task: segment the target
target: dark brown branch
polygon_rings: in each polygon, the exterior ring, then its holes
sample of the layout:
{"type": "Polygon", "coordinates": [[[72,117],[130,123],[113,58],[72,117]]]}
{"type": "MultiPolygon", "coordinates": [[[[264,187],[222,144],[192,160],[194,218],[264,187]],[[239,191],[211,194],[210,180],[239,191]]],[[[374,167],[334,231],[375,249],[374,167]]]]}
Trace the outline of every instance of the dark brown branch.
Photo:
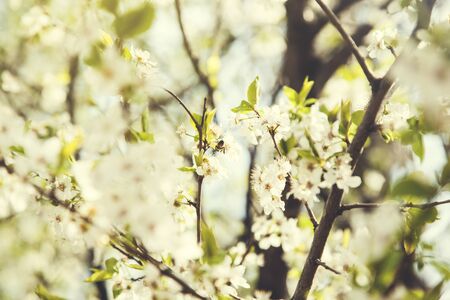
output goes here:
{"type": "MultiPolygon", "coordinates": [[[[316,261],[321,258],[328,237],[334,222],[339,213],[343,194],[343,191],[334,184],[326,202],[322,218],[314,234],[313,241],[306,260],[303,270],[292,299],[299,300],[306,300],[310,290],[318,266],[316,261]]],[[[391,74],[392,70],[398,62],[397,59],[389,70],[381,80],[377,80],[372,86],[372,95],[362,121],[353,140],[352,141],[347,151],[350,155],[352,159],[352,167],[355,166],[361,154],[363,147],[369,136],[375,130],[375,120],[384,99],[394,85],[394,81],[391,74]]],[[[421,17],[428,20],[428,22],[417,23],[422,28],[428,28],[429,18],[421,17]]],[[[431,14],[432,6],[426,10],[428,14],[431,14]]],[[[319,3],[323,3],[321,0],[315,0],[319,3]]],[[[433,5],[435,0],[429,0],[433,5]]]]}
{"type": "MultiPolygon", "coordinates": [[[[175,272],[162,262],[152,257],[143,244],[139,242],[134,238],[130,241],[129,237],[118,231],[115,235],[120,238],[115,242],[111,239],[111,246],[117,250],[128,258],[133,260],[142,265],[141,261],[147,261],[156,267],[162,275],[170,278],[179,284],[182,288],[182,293],[188,294],[193,296],[196,298],[204,300],[209,299],[197,293],[191,286],[175,273],[175,272]],[[120,242],[121,238],[126,238],[128,242],[122,243],[120,242]]],[[[94,222],[89,218],[83,215],[72,205],[68,202],[59,200],[56,196],[53,189],[49,191],[45,191],[42,187],[32,183],[33,188],[39,193],[41,197],[46,197],[52,202],[77,215],[80,220],[90,225],[95,226],[94,222]]],[[[14,169],[6,164],[3,160],[0,160],[0,166],[6,169],[10,174],[14,174],[14,169]]]]}
{"type": "MultiPolygon", "coordinates": [[[[197,178],[197,194],[195,206],[196,214],[196,231],[197,243],[201,243],[201,229],[202,211],[201,206],[202,190],[202,186],[204,178],[204,175],[199,175],[197,178]]],[[[198,132],[199,136],[198,146],[198,150],[200,154],[205,151],[205,146],[203,140],[204,125],[206,113],[207,98],[204,98],[203,106],[201,123],[199,127],[197,127],[198,132]]]]}
{"type": "Polygon", "coordinates": [[[333,268],[329,266],[325,263],[323,262],[319,259],[317,259],[316,262],[316,264],[338,275],[342,275],[340,274],[342,273],[333,268]]]}
{"type": "Polygon", "coordinates": [[[281,157],[283,156],[281,152],[275,139],[275,133],[276,129],[270,129],[268,130],[271,137],[272,141],[274,145],[274,147],[278,155],[281,157]]]}
{"type": "Polygon", "coordinates": [[[170,268],[167,265],[151,256],[145,246],[134,238],[131,240],[125,237],[128,240],[125,242],[120,242],[124,235],[123,233],[119,233],[119,238],[114,242],[117,248],[121,249],[120,253],[121,252],[125,252],[134,257],[136,257],[151,264],[157,268],[161,275],[165,276],[173,280],[180,285],[182,289],[182,293],[190,295],[198,299],[206,300],[208,298],[201,295],[196,291],[183,279],[179,276],[170,268]]]}
{"type": "MultiPolygon", "coordinates": [[[[361,0],[341,0],[333,9],[335,15],[338,15],[346,10],[358,2],[361,2],[361,0]]],[[[328,18],[329,17],[326,16],[319,18],[317,22],[316,23],[315,28],[316,32],[319,32],[328,22],[328,18]]]]}
{"type": "Polygon", "coordinates": [[[341,205],[339,212],[339,214],[342,214],[343,212],[355,209],[373,209],[381,207],[388,205],[392,205],[397,206],[401,209],[405,208],[409,208],[428,209],[437,206],[450,203],[450,199],[448,200],[438,201],[420,204],[409,203],[398,205],[400,204],[394,203],[357,203],[353,204],[341,205]]]}
{"type": "Polygon", "coordinates": [[[175,5],[177,17],[178,24],[182,35],[184,48],[197,75],[201,83],[206,87],[209,100],[211,101],[211,104],[214,108],[214,98],[213,100],[214,89],[211,84],[207,75],[201,70],[200,66],[200,62],[198,58],[194,53],[186,33],[182,19],[182,16],[180,0],[175,0],[175,5]]]}
{"type": "Polygon", "coordinates": [[[366,63],[364,58],[359,51],[356,44],[350,35],[346,32],[341,23],[337,17],[329,7],[321,0],[315,0],[328,17],[330,21],[338,31],[342,37],[349,45],[355,57],[372,87],[376,84],[377,80],[368,67],[366,63]]]}

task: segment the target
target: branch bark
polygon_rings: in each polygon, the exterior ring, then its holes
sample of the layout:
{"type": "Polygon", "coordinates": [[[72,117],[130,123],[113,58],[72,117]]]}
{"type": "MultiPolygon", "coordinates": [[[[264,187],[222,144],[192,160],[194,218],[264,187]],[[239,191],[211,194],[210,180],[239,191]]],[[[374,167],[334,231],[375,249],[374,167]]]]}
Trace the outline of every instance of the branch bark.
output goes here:
{"type": "MultiPolygon", "coordinates": [[[[328,237],[336,217],[339,215],[343,193],[336,185],[334,185],[326,202],[323,215],[315,232],[312,244],[301,275],[292,299],[299,300],[306,300],[312,285],[313,280],[318,266],[316,262],[321,258],[328,237]]],[[[363,147],[369,136],[375,127],[375,120],[384,99],[395,83],[392,77],[391,72],[398,61],[397,59],[382,79],[374,79],[372,83],[372,95],[365,114],[356,134],[347,151],[350,155],[352,159],[352,167],[355,166],[361,154],[363,147]]],[[[427,28],[430,20],[429,16],[431,13],[435,0],[428,0],[429,5],[426,10],[428,16],[419,13],[419,19],[413,34],[420,28],[427,28]]],[[[337,28],[341,30],[343,37],[348,36],[341,26],[339,27],[339,23],[334,15],[328,11],[331,23],[337,23],[337,28]]],[[[321,5],[327,8],[321,0],[315,0],[321,5]]]]}
{"type": "Polygon", "coordinates": [[[359,51],[355,42],[350,35],[346,32],[341,23],[337,17],[331,9],[321,0],[315,0],[329,18],[329,20],[338,31],[344,40],[347,42],[351,49],[353,54],[358,62],[364,73],[367,79],[373,88],[376,83],[377,79],[372,73],[368,67],[366,63],[364,58],[359,51]]]}

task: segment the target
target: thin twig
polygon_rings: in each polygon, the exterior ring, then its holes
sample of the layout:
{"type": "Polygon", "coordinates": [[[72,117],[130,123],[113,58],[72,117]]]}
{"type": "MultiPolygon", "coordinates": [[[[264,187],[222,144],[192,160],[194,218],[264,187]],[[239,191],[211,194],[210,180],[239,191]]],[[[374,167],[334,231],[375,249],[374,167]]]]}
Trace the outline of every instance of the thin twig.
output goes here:
{"type": "Polygon", "coordinates": [[[331,9],[321,0],[315,0],[328,17],[330,21],[338,31],[344,40],[348,43],[352,50],[353,54],[358,62],[371,86],[374,87],[377,81],[377,79],[370,70],[367,65],[356,44],[350,35],[346,32],[341,23],[337,17],[331,9]]]}
{"type": "Polygon", "coordinates": [[[183,279],[179,276],[170,268],[167,265],[150,255],[149,252],[142,243],[141,243],[134,238],[131,240],[127,238],[127,242],[120,243],[121,238],[120,237],[124,237],[124,234],[119,232],[119,238],[117,242],[121,244],[117,246],[124,248],[121,250],[129,253],[133,256],[136,256],[140,259],[148,262],[157,268],[161,275],[165,276],[172,279],[180,285],[184,294],[188,294],[196,298],[204,300],[209,299],[201,295],[196,291],[183,279]],[[129,245],[131,241],[132,245],[129,245]]]}
{"type": "Polygon", "coordinates": [[[175,0],[175,5],[177,17],[178,24],[182,35],[184,48],[197,75],[200,81],[207,88],[208,97],[211,103],[214,108],[214,98],[213,100],[214,89],[211,84],[208,78],[207,74],[203,73],[200,67],[199,59],[194,53],[188,38],[187,37],[186,31],[182,20],[182,16],[180,0],[175,0]]]}
{"type": "Polygon", "coordinates": [[[314,213],[310,207],[306,200],[304,200],[302,201],[307,211],[309,217],[313,226],[313,227],[315,231],[319,224],[314,214],[314,213]]]}
{"type": "Polygon", "coordinates": [[[283,156],[279,148],[275,139],[275,129],[270,129],[268,130],[274,145],[274,147],[276,150],[279,156],[281,157],[283,156]]]}
{"type": "MultiPolygon", "coordinates": [[[[201,243],[201,230],[202,210],[201,206],[202,190],[202,186],[204,178],[203,174],[197,177],[197,194],[195,206],[196,214],[196,231],[197,243],[201,243]]],[[[201,124],[197,128],[199,136],[198,146],[198,150],[200,154],[205,151],[205,147],[203,141],[203,134],[205,122],[206,113],[207,109],[206,104],[207,106],[207,97],[204,98],[203,106],[201,124]]]]}
{"type": "Polygon", "coordinates": [[[399,206],[400,209],[407,208],[428,209],[437,206],[450,203],[450,199],[446,200],[440,201],[438,201],[420,204],[408,203],[403,204],[399,205],[396,203],[357,203],[353,204],[341,205],[340,209],[339,214],[342,214],[343,212],[355,209],[372,209],[382,207],[388,205],[392,205],[399,206]]]}
{"type": "Polygon", "coordinates": [[[198,129],[200,125],[191,112],[180,98],[175,94],[169,90],[165,88],[164,89],[165,91],[170,94],[173,98],[177,100],[178,102],[184,109],[188,114],[191,119],[194,123],[197,128],[198,129]]]}
{"type": "Polygon", "coordinates": [[[340,274],[342,273],[333,268],[329,266],[325,263],[320,260],[321,259],[316,259],[316,264],[334,273],[338,275],[342,275],[340,274]]]}

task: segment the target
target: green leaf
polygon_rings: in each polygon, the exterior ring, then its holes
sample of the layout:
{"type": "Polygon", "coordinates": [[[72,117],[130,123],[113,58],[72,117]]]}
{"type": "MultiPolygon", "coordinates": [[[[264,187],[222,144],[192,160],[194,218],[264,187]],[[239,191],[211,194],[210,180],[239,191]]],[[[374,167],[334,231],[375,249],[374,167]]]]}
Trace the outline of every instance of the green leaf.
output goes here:
{"type": "Polygon", "coordinates": [[[400,140],[402,144],[407,145],[411,145],[413,152],[421,159],[419,160],[423,160],[424,156],[424,151],[425,151],[423,142],[422,133],[416,130],[412,130],[410,129],[404,131],[400,133],[400,140]]]}
{"type": "Polygon", "coordinates": [[[392,196],[401,198],[418,199],[430,199],[436,194],[437,188],[425,177],[423,173],[419,172],[414,172],[398,180],[393,186],[391,192],[392,196]]]}
{"type": "Polygon", "coordinates": [[[253,112],[254,110],[254,106],[247,101],[243,100],[242,100],[239,106],[232,108],[232,110],[231,111],[235,113],[246,113],[253,112]]]}
{"type": "Polygon", "coordinates": [[[18,145],[13,145],[9,147],[9,150],[14,154],[26,155],[25,154],[25,150],[22,146],[18,145]]]}
{"type": "MultiPolygon", "coordinates": [[[[202,122],[202,115],[196,113],[192,113],[192,115],[196,122],[200,125],[202,122]]],[[[196,129],[194,122],[191,119],[191,125],[196,129]]]]}
{"type": "Polygon", "coordinates": [[[224,252],[220,249],[218,245],[214,234],[211,228],[209,228],[203,221],[201,224],[202,250],[203,250],[203,259],[209,264],[215,264],[219,263],[223,260],[225,256],[224,252]]]}
{"type": "Polygon", "coordinates": [[[35,293],[40,299],[45,300],[64,300],[66,299],[52,294],[46,289],[46,287],[41,284],[39,284],[35,289],[35,293]]]}
{"type": "Polygon", "coordinates": [[[142,112],[141,117],[141,127],[143,132],[149,132],[149,111],[147,108],[142,112]]]}
{"type": "Polygon", "coordinates": [[[117,17],[113,24],[114,27],[117,34],[120,38],[130,38],[146,31],[150,28],[153,22],[155,15],[154,7],[150,3],[146,2],[144,4],[121,15],[117,17]]]}
{"type": "Polygon", "coordinates": [[[113,14],[116,14],[117,12],[118,7],[119,3],[119,0],[101,0],[100,5],[100,7],[104,9],[113,14]]]}
{"type": "Polygon", "coordinates": [[[423,300],[439,300],[441,299],[442,289],[444,282],[443,280],[439,283],[431,290],[425,295],[424,294],[423,300]]]}
{"type": "Polygon", "coordinates": [[[118,262],[118,260],[116,258],[112,257],[105,261],[105,266],[107,271],[112,273],[117,272],[117,270],[116,266],[118,262]]]}
{"type": "Polygon", "coordinates": [[[140,141],[148,142],[150,143],[154,143],[154,134],[147,132],[139,132],[137,133],[140,141]]]}
{"type": "Polygon", "coordinates": [[[178,170],[185,172],[195,172],[196,170],[196,168],[194,167],[189,167],[186,166],[178,168],[178,170]]]}
{"type": "Polygon", "coordinates": [[[116,298],[121,294],[123,290],[121,284],[121,283],[117,282],[119,283],[115,283],[112,287],[113,298],[115,299],[116,298]]]}
{"type": "Polygon", "coordinates": [[[112,278],[114,274],[115,273],[110,272],[106,270],[95,270],[93,274],[84,281],[87,282],[95,282],[104,281],[112,278]]]}
{"type": "Polygon", "coordinates": [[[373,286],[376,290],[380,291],[384,291],[392,282],[395,276],[397,268],[400,263],[402,259],[403,255],[400,251],[388,251],[387,253],[373,264],[374,274],[374,279],[373,286]]]}
{"type": "Polygon", "coordinates": [[[291,135],[287,140],[283,139],[280,142],[280,146],[281,150],[284,155],[287,155],[291,149],[292,149],[297,145],[297,141],[293,135],[291,135]]]}
{"type": "Polygon", "coordinates": [[[407,254],[412,254],[415,250],[420,241],[421,235],[427,223],[431,223],[438,219],[438,213],[437,208],[433,207],[428,209],[410,208],[406,214],[406,220],[404,233],[403,242],[404,249],[407,254]]]}
{"type": "Polygon", "coordinates": [[[260,88],[259,85],[259,77],[257,76],[254,80],[249,86],[247,90],[247,98],[248,102],[252,105],[252,107],[258,103],[259,99],[260,88]]]}
{"type": "Polygon", "coordinates": [[[432,261],[431,263],[434,268],[443,276],[445,280],[450,280],[450,264],[445,262],[439,261],[432,261]]]}
{"type": "Polygon", "coordinates": [[[440,185],[443,186],[448,185],[446,184],[450,183],[450,159],[448,159],[447,163],[444,167],[441,173],[439,183],[440,181],[440,185]]]}
{"type": "Polygon", "coordinates": [[[297,105],[298,103],[298,93],[293,89],[287,86],[283,86],[283,92],[287,97],[292,104],[293,105],[297,105]]]}
{"type": "Polygon", "coordinates": [[[297,152],[300,157],[312,160],[315,160],[316,162],[317,159],[314,155],[310,150],[298,150],[297,152]]]}
{"type": "Polygon", "coordinates": [[[213,120],[216,112],[216,109],[213,109],[213,110],[206,113],[204,127],[205,132],[206,132],[213,120]]]}
{"type": "Polygon", "coordinates": [[[314,84],[314,81],[309,81],[308,77],[307,76],[304,80],[301,91],[299,92],[298,97],[298,103],[303,105],[312,88],[314,84]]]}
{"type": "Polygon", "coordinates": [[[365,112],[364,110],[355,110],[351,115],[351,122],[358,126],[360,125],[364,116],[365,112]]]}
{"type": "Polygon", "coordinates": [[[340,122],[339,131],[343,136],[347,137],[347,135],[350,123],[351,115],[351,104],[350,100],[346,100],[346,101],[341,102],[340,111],[340,122]]]}

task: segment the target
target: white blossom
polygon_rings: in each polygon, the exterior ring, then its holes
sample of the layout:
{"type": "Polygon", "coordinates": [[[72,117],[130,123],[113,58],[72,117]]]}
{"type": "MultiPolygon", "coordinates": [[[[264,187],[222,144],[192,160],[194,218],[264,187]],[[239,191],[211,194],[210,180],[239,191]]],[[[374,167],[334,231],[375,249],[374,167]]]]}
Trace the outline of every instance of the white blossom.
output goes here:
{"type": "Polygon", "coordinates": [[[291,168],[290,163],[285,158],[281,158],[274,161],[270,164],[262,168],[258,166],[252,171],[252,187],[256,194],[259,203],[262,207],[266,215],[270,214],[274,211],[279,210],[283,211],[285,205],[281,198],[286,182],[286,178],[291,168]]]}

